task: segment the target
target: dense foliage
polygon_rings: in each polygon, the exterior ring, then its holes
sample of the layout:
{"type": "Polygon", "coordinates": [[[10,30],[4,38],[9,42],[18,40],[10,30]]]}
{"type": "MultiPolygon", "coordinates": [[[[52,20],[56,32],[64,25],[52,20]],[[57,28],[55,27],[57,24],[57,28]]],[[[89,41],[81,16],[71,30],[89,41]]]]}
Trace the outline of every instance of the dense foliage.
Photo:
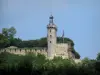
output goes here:
{"type": "Polygon", "coordinates": [[[7,37],[6,37],[2,34],[0,34],[0,48],[3,48],[9,46],[10,42],[7,37]]]}
{"type": "MultiPolygon", "coordinates": [[[[48,38],[44,37],[40,39],[34,40],[23,40],[19,38],[16,38],[14,37],[17,31],[15,31],[17,30],[13,27],[9,28],[3,28],[2,30],[2,34],[0,34],[0,48],[3,48],[11,46],[15,46],[19,48],[28,48],[39,47],[43,47],[41,48],[46,47],[47,47],[47,39],[48,38]]],[[[64,40],[64,42],[62,37],[57,37],[57,43],[64,43],[62,42],[66,43],[70,43],[72,47],[72,51],[75,56],[75,58],[78,58],[79,60],[80,56],[79,53],[75,51],[77,50],[74,49],[74,43],[70,38],[66,38],[65,36],[64,40]]]]}
{"type": "Polygon", "coordinates": [[[16,29],[13,27],[9,28],[3,28],[2,30],[2,34],[9,39],[13,38],[14,37],[16,33],[16,29]]]}
{"type": "Polygon", "coordinates": [[[0,75],[23,75],[21,74],[30,75],[100,75],[100,62],[95,61],[97,60],[93,60],[86,58],[84,58],[81,63],[76,64],[73,60],[69,59],[71,60],[67,59],[63,59],[60,57],[56,57],[52,60],[49,60],[45,58],[46,57],[40,54],[37,55],[37,56],[34,54],[32,54],[30,53],[24,56],[22,56],[6,53],[1,53],[0,56],[0,75]]]}
{"type": "Polygon", "coordinates": [[[98,52],[97,57],[97,58],[95,59],[100,60],[100,52],[99,54],[98,52]]]}

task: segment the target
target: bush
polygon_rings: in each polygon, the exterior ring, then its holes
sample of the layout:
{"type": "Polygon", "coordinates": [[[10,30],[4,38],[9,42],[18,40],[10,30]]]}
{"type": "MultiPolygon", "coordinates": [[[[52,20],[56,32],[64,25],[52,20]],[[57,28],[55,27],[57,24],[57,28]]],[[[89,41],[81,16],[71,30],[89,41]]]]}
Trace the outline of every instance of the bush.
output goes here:
{"type": "Polygon", "coordinates": [[[87,58],[86,58],[81,62],[83,63],[77,64],[72,60],[67,59],[63,59],[60,57],[56,57],[52,60],[50,60],[46,59],[44,55],[38,54],[37,56],[34,54],[30,53],[24,56],[22,56],[6,53],[1,53],[0,56],[0,75],[20,75],[24,74],[29,75],[100,75],[99,65],[100,63],[96,62],[96,60],[91,60],[87,58]]]}

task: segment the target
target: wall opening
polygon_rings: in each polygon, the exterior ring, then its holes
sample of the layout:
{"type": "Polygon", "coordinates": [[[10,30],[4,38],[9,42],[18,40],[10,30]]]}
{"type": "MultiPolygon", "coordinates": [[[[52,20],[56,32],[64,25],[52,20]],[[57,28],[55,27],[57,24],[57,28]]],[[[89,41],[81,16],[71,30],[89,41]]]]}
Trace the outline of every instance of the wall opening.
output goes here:
{"type": "Polygon", "coordinates": [[[50,35],[50,38],[52,38],[52,35],[50,35]]]}
{"type": "Polygon", "coordinates": [[[51,28],[50,31],[51,33],[51,28]]]}

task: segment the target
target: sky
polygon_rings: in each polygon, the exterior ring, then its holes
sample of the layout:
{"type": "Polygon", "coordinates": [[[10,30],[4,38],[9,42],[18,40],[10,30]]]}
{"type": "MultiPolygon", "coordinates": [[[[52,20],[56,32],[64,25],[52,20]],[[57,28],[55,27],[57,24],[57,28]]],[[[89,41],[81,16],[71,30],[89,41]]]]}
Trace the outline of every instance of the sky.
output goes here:
{"type": "Polygon", "coordinates": [[[47,36],[47,25],[49,22],[49,16],[52,14],[54,17],[54,23],[57,25],[58,29],[57,34],[58,36],[62,36],[63,29],[65,37],[67,37],[73,40],[75,44],[74,49],[81,55],[81,59],[83,59],[85,57],[92,58],[90,59],[95,59],[97,55],[98,52],[100,52],[100,14],[100,0],[0,0],[0,33],[2,30],[2,28],[8,28],[12,26],[13,26],[16,28],[17,32],[15,37],[21,38],[22,40],[26,40],[39,39],[39,38],[47,36]]]}

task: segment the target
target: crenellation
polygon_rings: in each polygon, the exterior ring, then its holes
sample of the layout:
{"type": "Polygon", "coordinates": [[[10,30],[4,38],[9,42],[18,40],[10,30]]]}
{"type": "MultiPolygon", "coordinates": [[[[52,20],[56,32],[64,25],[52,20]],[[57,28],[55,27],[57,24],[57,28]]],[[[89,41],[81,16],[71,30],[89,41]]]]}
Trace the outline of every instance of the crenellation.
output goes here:
{"type": "Polygon", "coordinates": [[[45,51],[48,51],[44,49],[40,50],[33,49],[29,50],[31,49],[2,49],[1,48],[0,53],[5,52],[11,53],[14,54],[20,54],[25,55],[25,54],[30,52],[33,53],[38,54],[39,53],[44,54],[48,53],[45,51]]]}

